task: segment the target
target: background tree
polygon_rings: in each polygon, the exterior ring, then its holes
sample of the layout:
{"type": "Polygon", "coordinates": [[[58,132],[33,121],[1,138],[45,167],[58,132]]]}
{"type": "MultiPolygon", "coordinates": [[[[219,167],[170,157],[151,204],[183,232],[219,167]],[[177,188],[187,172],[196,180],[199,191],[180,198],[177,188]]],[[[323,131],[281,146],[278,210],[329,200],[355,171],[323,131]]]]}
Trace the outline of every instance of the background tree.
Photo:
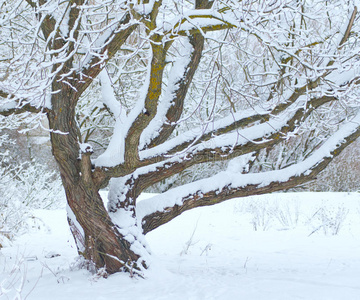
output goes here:
{"type": "Polygon", "coordinates": [[[227,199],[288,189],[314,179],[342,150],[359,136],[358,78],[359,74],[358,21],[356,1],[285,0],[245,1],[124,1],[70,0],[61,2],[49,0],[1,0],[0,27],[0,80],[1,114],[8,120],[17,117],[34,127],[39,126],[42,115],[48,119],[53,154],[58,165],[68,204],[68,220],[80,254],[96,266],[112,273],[122,270],[136,271],[146,265],[147,250],[143,235],[191,208],[218,203],[227,199]],[[206,178],[175,187],[160,195],[137,204],[136,200],[142,191],[180,172],[201,166],[205,168],[222,161],[231,161],[223,171],[213,168],[206,178]],[[271,171],[256,166],[256,162],[275,159],[274,152],[286,158],[272,165],[271,171]],[[108,211],[98,192],[110,183],[108,211]]]}

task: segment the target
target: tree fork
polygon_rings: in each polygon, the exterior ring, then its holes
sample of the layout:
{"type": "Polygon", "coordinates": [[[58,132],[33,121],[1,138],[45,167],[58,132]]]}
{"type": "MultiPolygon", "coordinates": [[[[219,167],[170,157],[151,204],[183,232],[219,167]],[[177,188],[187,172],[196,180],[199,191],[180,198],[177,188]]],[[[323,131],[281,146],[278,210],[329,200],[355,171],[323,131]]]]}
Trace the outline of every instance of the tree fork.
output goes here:
{"type": "Polygon", "coordinates": [[[139,269],[138,263],[140,256],[131,250],[131,245],[118,230],[117,226],[112,222],[110,217],[105,208],[99,193],[99,189],[94,182],[92,176],[90,157],[91,151],[85,151],[79,160],[80,150],[80,146],[77,138],[79,129],[75,125],[75,110],[73,107],[70,94],[64,90],[60,93],[53,97],[53,109],[47,113],[51,131],[51,139],[52,151],[59,168],[69,207],[77,220],[75,220],[69,216],[69,223],[78,248],[78,252],[86,259],[92,262],[97,269],[104,268],[109,274],[114,273],[122,270],[139,269]],[[64,103],[68,103],[66,110],[64,107],[64,103]],[[63,103],[60,107],[59,103],[63,103]]]}

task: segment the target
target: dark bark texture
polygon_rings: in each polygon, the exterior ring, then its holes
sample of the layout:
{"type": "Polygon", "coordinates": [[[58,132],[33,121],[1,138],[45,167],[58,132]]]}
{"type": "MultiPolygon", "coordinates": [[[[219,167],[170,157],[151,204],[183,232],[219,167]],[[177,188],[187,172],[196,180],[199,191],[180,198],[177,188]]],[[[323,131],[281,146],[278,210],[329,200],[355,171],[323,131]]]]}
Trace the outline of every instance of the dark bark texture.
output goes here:
{"type": "Polygon", "coordinates": [[[80,153],[80,149],[78,141],[79,130],[76,125],[74,103],[73,98],[76,97],[68,87],[62,87],[62,92],[53,97],[52,106],[52,110],[48,114],[49,125],[52,131],[51,136],[52,151],[60,170],[61,177],[66,194],[68,205],[76,217],[76,221],[69,219],[69,223],[78,247],[78,251],[86,259],[94,264],[96,268],[104,268],[109,273],[114,273],[123,270],[139,269],[138,262],[139,256],[130,249],[131,245],[119,232],[115,224],[111,220],[100,196],[98,187],[93,183],[90,157],[90,153],[80,153]],[[76,228],[76,223],[80,224],[81,228],[76,228]]]}

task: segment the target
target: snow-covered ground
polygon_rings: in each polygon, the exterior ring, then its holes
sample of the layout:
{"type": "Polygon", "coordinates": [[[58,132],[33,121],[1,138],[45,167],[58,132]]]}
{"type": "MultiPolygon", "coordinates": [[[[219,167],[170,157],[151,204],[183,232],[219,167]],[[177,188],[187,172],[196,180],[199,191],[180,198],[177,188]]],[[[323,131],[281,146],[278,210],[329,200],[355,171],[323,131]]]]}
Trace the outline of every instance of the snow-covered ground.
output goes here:
{"type": "Polygon", "coordinates": [[[0,250],[0,299],[77,299],[222,299],[264,299],[268,300],[295,299],[360,299],[360,193],[286,193],[260,196],[232,200],[215,206],[196,209],[185,213],[171,222],[148,234],[147,239],[153,253],[150,268],[145,273],[145,279],[130,278],[128,274],[115,274],[106,279],[97,277],[78,267],[76,249],[67,225],[65,210],[38,210],[29,233],[18,238],[11,244],[0,250]]]}

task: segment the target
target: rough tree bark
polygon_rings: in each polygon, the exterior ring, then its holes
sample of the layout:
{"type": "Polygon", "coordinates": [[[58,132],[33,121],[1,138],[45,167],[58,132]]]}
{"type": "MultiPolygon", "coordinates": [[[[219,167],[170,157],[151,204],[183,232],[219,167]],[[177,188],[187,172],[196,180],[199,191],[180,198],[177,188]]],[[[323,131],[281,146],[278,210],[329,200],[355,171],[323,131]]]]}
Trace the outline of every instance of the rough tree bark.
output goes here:
{"type": "Polygon", "coordinates": [[[117,229],[117,227],[111,220],[99,194],[99,188],[94,182],[92,176],[92,168],[90,159],[91,151],[86,149],[81,150],[78,140],[79,136],[79,129],[76,124],[75,115],[74,99],[77,95],[68,87],[62,85],[61,92],[53,96],[52,102],[53,104],[52,110],[47,113],[50,129],[52,130],[51,135],[52,152],[60,169],[60,173],[66,194],[68,204],[76,220],[74,220],[69,217],[68,221],[77,245],[79,253],[86,259],[94,264],[96,268],[105,268],[108,273],[113,273],[123,270],[139,269],[138,263],[139,255],[133,252],[130,248],[130,244],[117,229]]]}

